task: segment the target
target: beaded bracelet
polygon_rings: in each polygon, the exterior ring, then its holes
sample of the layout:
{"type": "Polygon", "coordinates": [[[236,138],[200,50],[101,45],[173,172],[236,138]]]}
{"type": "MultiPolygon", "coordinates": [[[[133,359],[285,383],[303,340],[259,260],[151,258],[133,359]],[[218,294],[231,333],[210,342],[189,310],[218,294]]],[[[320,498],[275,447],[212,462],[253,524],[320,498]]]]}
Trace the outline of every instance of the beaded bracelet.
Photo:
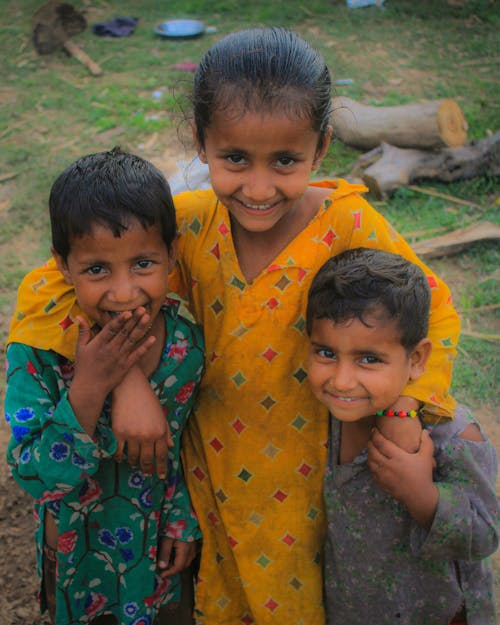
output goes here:
{"type": "Polygon", "coordinates": [[[421,411],[419,410],[409,410],[411,411],[395,410],[390,409],[388,410],[379,410],[376,414],[376,416],[380,416],[395,417],[403,418],[407,417],[410,418],[414,418],[420,415],[421,411]]]}

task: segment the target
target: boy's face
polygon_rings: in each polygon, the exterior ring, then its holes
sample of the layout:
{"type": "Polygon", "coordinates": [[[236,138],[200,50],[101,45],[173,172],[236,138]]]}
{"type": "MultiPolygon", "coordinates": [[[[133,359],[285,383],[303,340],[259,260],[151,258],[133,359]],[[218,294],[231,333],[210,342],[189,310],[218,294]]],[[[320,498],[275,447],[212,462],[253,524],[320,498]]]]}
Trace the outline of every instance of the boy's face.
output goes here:
{"type": "Polygon", "coordinates": [[[342,421],[351,422],[373,415],[379,410],[387,409],[398,399],[409,380],[418,378],[423,372],[430,350],[430,341],[424,338],[409,355],[401,343],[400,335],[395,321],[385,319],[381,316],[370,315],[365,319],[372,327],[368,327],[359,320],[354,318],[344,323],[338,324],[328,319],[320,319],[313,322],[310,340],[308,371],[309,382],[315,395],[329,410],[335,417],[342,421]]]}
{"type": "Polygon", "coordinates": [[[96,323],[102,327],[118,313],[125,311],[132,311],[142,305],[154,321],[168,292],[168,274],[173,267],[176,259],[176,244],[172,245],[169,252],[157,225],[146,229],[134,218],[120,237],[115,237],[109,227],[95,223],[90,234],[71,240],[71,249],[66,262],[54,252],[55,259],[66,281],[74,286],[77,300],[83,311],[96,323]]]}

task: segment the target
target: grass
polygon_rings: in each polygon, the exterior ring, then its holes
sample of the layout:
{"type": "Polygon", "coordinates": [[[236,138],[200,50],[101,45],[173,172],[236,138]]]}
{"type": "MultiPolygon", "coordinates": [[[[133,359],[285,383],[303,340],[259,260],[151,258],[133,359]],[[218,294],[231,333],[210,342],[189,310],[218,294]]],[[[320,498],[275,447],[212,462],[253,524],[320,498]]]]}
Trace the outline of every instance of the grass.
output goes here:
{"type": "MultiPolygon", "coordinates": [[[[31,18],[41,2],[29,0],[21,2],[4,1],[0,40],[5,53],[0,71],[0,247],[4,261],[0,281],[0,306],[5,320],[11,314],[17,284],[25,272],[48,256],[50,247],[46,204],[51,182],[64,166],[82,154],[121,144],[124,148],[139,151],[159,164],[188,158],[192,152],[185,120],[192,74],[173,69],[171,65],[187,61],[196,62],[213,41],[231,31],[249,26],[278,24],[295,29],[322,51],[335,79],[352,78],[352,84],[337,87],[337,93],[373,105],[392,105],[448,97],[456,99],[469,122],[469,139],[478,139],[498,130],[499,82],[494,70],[499,58],[498,30],[500,15],[498,4],[486,0],[450,2],[440,1],[385,0],[384,8],[348,9],[343,1],[295,0],[275,3],[264,0],[242,3],[236,0],[109,1],[74,1],[74,7],[85,12],[90,27],[74,39],[103,69],[102,77],[91,77],[84,66],[61,52],[40,58],[31,46],[31,18]],[[200,19],[217,31],[195,39],[169,40],[154,36],[153,27],[160,21],[180,17],[200,19]],[[111,39],[94,36],[90,25],[120,15],[139,17],[138,29],[131,37],[111,39]]],[[[498,223],[497,179],[487,177],[450,184],[425,184],[436,190],[472,202],[466,206],[403,188],[376,206],[410,241],[461,227],[480,219],[498,223]]],[[[450,284],[466,330],[473,334],[498,335],[498,246],[485,242],[455,257],[430,263],[450,284]]],[[[462,336],[453,385],[455,394],[465,402],[496,405],[495,381],[498,377],[496,341],[462,336]]],[[[324,176],[347,175],[360,153],[336,142],[319,172],[324,176]]],[[[7,325],[5,321],[0,328],[4,338],[7,325]]]]}

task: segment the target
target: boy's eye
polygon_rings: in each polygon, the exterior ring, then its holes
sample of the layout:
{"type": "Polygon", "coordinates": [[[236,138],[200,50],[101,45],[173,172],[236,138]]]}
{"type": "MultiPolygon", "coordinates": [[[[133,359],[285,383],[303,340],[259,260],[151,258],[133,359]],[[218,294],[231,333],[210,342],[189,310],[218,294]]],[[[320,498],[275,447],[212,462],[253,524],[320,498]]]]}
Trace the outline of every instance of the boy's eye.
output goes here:
{"type": "Polygon", "coordinates": [[[318,348],[316,352],[320,357],[328,359],[332,359],[335,357],[335,353],[331,350],[327,348],[318,348]]]}
{"type": "Polygon", "coordinates": [[[104,272],[104,268],[100,265],[94,265],[88,268],[87,267],[86,273],[90,274],[91,275],[99,275],[104,272]]]}
{"type": "Polygon", "coordinates": [[[375,364],[381,362],[380,359],[375,356],[371,355],[365,355],[367,356],[363,356],[360,360],[363,364],[375,364]]]}
{"type": "Polygon", "coordinates": [[[226,157],[226,158],[230,163],[236,165],[240,165],[245,163],[245,161],[244,157],[240,154],[231,154],[226,157]]]}

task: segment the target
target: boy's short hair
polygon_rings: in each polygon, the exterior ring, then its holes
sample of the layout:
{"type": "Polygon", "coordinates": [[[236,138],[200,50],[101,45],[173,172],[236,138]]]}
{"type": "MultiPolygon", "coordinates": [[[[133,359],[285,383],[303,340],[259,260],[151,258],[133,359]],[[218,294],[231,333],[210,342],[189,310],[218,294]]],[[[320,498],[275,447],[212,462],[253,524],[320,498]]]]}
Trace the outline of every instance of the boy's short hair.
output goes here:
{"type": "Polygon", "coordinates": [[[386,315],[388,319],[395,320],[401,335],[401,343],[408,352],[422,339],[426,337],[428,331],[431,294],[427,278],[420,267],[399,255],[380,250],[364,248],[355,248],[343,252],[329,259],[319,270],[313,280],[308,294],[307,317],[307,331],[310,335],[314,320],[326,318],[335,322],[340,323],[356,318],[369,327],[365,317],[373,313],[386,315]]]}
{"type": "Polygon", "coordinates": [[[83,157],[67,167],[57,178],[52,186],[49,203],[53,249],[66,261],[74,238],[89,234],[96,223],[110,228],[116,238],[127,228],[131,219],[137,219],[145,229],[156,224],[168,249],[171,245],[177,232],[174,205],[168,183],[162,173],[151,163],[136,155],[124,152],[118,146],[110,151],[95,153],[83,157]]]}

